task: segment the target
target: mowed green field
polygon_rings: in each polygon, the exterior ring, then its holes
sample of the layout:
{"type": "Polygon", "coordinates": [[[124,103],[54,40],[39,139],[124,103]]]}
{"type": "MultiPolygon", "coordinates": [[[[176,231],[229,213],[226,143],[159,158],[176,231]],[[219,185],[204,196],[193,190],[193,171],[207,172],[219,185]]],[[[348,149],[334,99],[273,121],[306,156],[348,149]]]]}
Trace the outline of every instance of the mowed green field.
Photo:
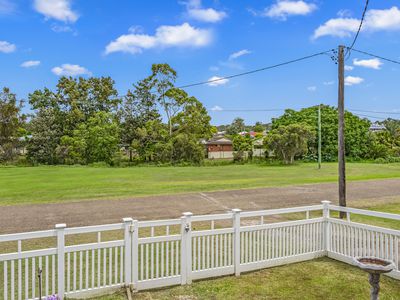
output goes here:
{"type": "MultiPolygon", "coordinates": [[[[142,167],[120,168],[73,166],[8,167],[0,167],[0,205],[12,205],[34,203],[64,202],[91,199],[119,199],[139,196],[236,189],[314,183],[333,182],[337,181],[337,163],[326,163],[321,170],[317,169],[316,164],[305,163],[292,166],[275,166],[254,164],[217,166],[191,167],[142,167]]],[[[395,178],[400,178],[400,164],[347,163],[347,180],[361,180],[395,178]]]]}

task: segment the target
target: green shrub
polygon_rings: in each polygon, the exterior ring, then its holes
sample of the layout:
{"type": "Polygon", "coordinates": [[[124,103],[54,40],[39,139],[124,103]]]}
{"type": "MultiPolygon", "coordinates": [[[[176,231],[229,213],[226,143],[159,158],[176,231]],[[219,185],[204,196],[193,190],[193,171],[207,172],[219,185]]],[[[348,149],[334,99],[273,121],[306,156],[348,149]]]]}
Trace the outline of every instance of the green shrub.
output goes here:
{"type": "Polygon", "coordinates": [[[389,163],[396,163],[400,162],[400,157],[391,156],[386,159],[389,163]]]}
{"type": "Polygon", "coordinates": [[[109,167],[111,166],[105,162],[95,162],[90,164],[89,165],[89,166],[98,168],[109,167]]]}
{"type": "Polygon", "coordinates": [[[385,159],[383,158],[376,158],[374,162],[378,164],[385,164],[389,162],[385,159]]]}

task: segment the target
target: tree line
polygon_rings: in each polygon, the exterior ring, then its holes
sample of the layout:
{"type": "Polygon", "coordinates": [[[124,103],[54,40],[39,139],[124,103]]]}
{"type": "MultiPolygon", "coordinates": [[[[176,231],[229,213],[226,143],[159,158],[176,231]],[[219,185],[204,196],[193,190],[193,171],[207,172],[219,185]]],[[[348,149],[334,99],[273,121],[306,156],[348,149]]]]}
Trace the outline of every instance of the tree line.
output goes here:
{"type": "MultiPolygon", "coordinates": [[[[238,161],[251,160],[253,156],[253,152],[256,147],[260,148],[260,143],[254,143],[262,139],[261,148],[265,149],[265,157],[271,159],[278,159],[287,164],[291,164],[297,159],[308,161],[317,161],[318,156],[318,109],[321,108],[322,120],[321,132],[322,160],[328,162],[337,160],[338,134],[338,112],[335,107],[324,105],[305,108],[298,111],[287,109],[282,116],[272,119],[271,124],[262,124],[258,121],[255,126],[245,125],[243,118],[235,118],[231,124],[218,126],[218,129],[223,129],[233,142],[234,160],[238,161]],[[255,131],[256,135],[243,134],[243,131],[255,131]],[[261,132],[266,132],[265,136],[261,132]]],[[[345,131],[346,157],[352,160],[376,160],[380,162],[400,162],[400,120],[390,118],[377,123],[383,126],[382,130],[376,131],[369,130],[372,124],[370,120],[358,116],[346,111],[345,116],[346,127],[345,131]]]]}
{"type": "MultiPolygon", "coordinates": [[[[263,145],[267,157],[272,156],[288,164],[292,164],[296,158],[308,161],[317,161],[318,149],[318,112],[319,106],[314,106],[296,111],[288,108],[281,117],[272,119],[268,132],[264,138],[263,145]]],[[[345,143],[346,157],[355,160],[376,160],[380,162],[400,162],[400,120],[390,118],[378,123],[385,128],[378,131],[370,131],[371,121],[345,111],[345,143]]],[[[321,125],[321,152],[323,161],[333,161],[337,160],[338,144],[338,110],[333,106],[321,105],[322,120],[321,125]]],[[[240,137],[236,134],[233,139],[234,149],[238,155],[244,151],[250,152],[254,149],[253,140],[248,136],[240,137]]],[[[237,119],[232,124],[233,128],[238,124],[237,119]]],[[[240,160],[243,156],[235,156],[240,160]]]]}
{"type": "Polygon", "coordinates": [[[153,64],[150,75],[134,84],[123,97],[118,96],[114,81],[110,77],[92,78],[61,77],[54,91],[47,88],[34,91],[27,97],[33,113],[27,117],[21,113],[22,103],[18,103],[15,94],[5,87],[0,95],[1,138],[0,143],[0,161],[12,161],[17,155],[15,150],[25,139],[28,162],[35,164],[88,164],[102,162],[117,166],[124,156],[120,149],[125,148],[129,153],[129,162],[145,162],[178,163],[182,162],[199,163],[204,159],[204,147],[199,143],[200,139],[209,139],[216,130],[210,123],[211,119],[201,101],[174,86],[178,73],[167,64],[153,64]],[[168,121],[163,123],[163,118],[168,121]]]}
{"type": "MultiPolygon", "coordinates": [[[[26,149],[25,158],[29,164],[82,164],[105,163],[111,165],[146,163],[179,164],[185,163],[200,164],[205,157],[205,146],[200,142],[211,138],[219,129],[232,139],[235,161],[251,160],[256,140],[263,140],[257,146],[265,149],[265,158],[281,160],[289,165],[296,159],[312,161],[317,159],[317,131],[318,105],[297,111],[288,108],[281,117],[276,118],[269,124],[256,123],[254,127],[246,125],[243,119],[237,117],[231,124],[215,127],[210,124],[211,119],[206,109],[200,101],[175,86],[178,73],[167,64],[153,64],[149,76],[133,84],[124,96],[119,96],[111,77],[83,78],[61,77],[54,90],[47,88],[39,89],[29,94],[28,100],[32,113],[22,114],[23,103],[6,87],[0,93],[0,163],[14,162],[20,157],[18,149],[26,149]],[[257,136],[243,135],[243,131],[257,131],[257,136]]],[[[353,159],[364,159],[386,161],[397,161],[400,156],[400,120],[390,119],[381,122],[387,129],[376,132],[370,131],[371,122],[346,111],[345,116],[346,157],[353,159]]],[[[337,108],[322,105],[322,157],[324,161],[334,161],[337,157],[337,137],[338,127],[337,108]]]]}

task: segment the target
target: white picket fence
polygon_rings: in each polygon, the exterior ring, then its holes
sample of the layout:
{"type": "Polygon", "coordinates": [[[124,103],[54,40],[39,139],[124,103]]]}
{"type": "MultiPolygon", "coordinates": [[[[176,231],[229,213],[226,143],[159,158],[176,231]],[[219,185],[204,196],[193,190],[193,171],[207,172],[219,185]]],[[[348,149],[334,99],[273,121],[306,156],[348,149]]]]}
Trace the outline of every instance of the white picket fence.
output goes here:
{"type": "Polygon", "coordinates": [[[72,297],[105,292],[105,290],[129,286],[141,290],[180,284],[190,284],[193,280],[232,274],[238,276],[243,272],[312,259],[317,257],[326,256],[351,264],[353,256],[375,256],[394,261],[397,268],[388,275],[400,280],[399,244],[400,231],[351,221],[351,214],[356,214],[400,221],[400,215],[334,206],[327,200],[320,205],[246,212],[236,209],[224,214],[194,216],[190,213],[184,213],[180,219],[141,222],[127,218],[118,224],[70,228],[61,223],[53,230],[4,235],[0,235],[0,278],[3,282],[2,291],[3,299],[38,299],[39,295],[38,271],[42,269],[41,278],[42,295],[58,294],[61,299],[65,296],[72,297]],[[24,250],[23,245],[29,246],[36,240],[53,240],[54,248],[48,248],[33,250],[24,250]],[[97,236],[97,241],[92,243],[79,243],[79,239],[72,245],[67,245],[68,238],[91,234],[97,236]],[[282,214],[301,213],[303,219],[291,221],[282,221],[282,214]],[[347,214],[346,219],[333,218],[330,213],[341,211],[347,214]],[[121,239],[106,241],[101,239],[109,232],[114,236],[120,235],[121,239]],[[15,243],[16,252],[8,251],[4,244],[9,245],[15,243]]]}

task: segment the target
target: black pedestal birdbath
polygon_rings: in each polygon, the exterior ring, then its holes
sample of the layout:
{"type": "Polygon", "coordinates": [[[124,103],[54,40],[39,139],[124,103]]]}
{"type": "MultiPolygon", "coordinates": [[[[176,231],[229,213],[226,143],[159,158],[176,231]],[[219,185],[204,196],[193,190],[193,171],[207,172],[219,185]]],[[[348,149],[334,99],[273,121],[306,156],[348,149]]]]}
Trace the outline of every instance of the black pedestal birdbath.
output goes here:
{"type": "Polygon", "coordinates": [[[395,267],[394,263],[391,261],[374,257],[357,257],[353,259],[356,265],[356,266],[369,273],[369,282],[371,286],[370,293],[370,300],[379,300],[379,296],[380,286],[379,284],[380,280],[380,275],[384,273],[388,273],[392,271],[395,267]]]}

